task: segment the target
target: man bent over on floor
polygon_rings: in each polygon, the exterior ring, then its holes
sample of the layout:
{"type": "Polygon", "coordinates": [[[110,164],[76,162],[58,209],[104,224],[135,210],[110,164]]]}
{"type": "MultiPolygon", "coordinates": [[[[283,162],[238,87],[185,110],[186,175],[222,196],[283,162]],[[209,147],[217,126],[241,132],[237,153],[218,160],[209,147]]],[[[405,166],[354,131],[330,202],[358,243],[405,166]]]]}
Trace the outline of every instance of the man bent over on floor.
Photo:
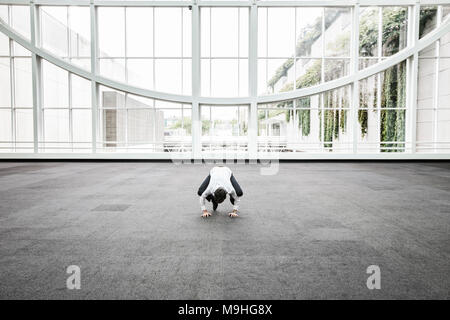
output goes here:
{"type": "Polygon", "coordinates": [[[206,217],[211,216],[211,213],[206,210],[205,200],[212,201],[214,212],[217,208],[219,203],[222,203],[226,198],[228,193],[230,196],[230,201],[233,205],[233,211],[228,215],[231,217],[237,217],[238,206],[240,198],[243,194],[242,190],[233,175],[232,171],[228,167],[218,166],[211,169],[210,173],[203,182],[198,190],[198,194],[200,197],[200,202],[202,213],[202,217],[206,217]]]}

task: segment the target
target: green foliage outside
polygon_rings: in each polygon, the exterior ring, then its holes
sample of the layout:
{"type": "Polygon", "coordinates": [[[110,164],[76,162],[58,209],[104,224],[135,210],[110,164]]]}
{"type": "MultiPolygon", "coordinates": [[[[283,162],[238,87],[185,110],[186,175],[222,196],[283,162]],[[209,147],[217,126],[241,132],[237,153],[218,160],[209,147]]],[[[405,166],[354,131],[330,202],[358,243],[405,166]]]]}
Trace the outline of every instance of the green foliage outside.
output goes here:
{"type": "MultiPolygon", "coordinates": [[[[407,9],[399,8],[383,8],[382,44],[378,44],[378,20],[370,15],[362,15],[360,21],[360,37],[359,41],[361,57],[377,56],[377,45],[382,45],[383,56],[388,56],[396,53],[402,48],[402,44],[405,40],[407,20],[407,9]]],[[[329,108],[348,105],[348,93],[341,89],[337,89],[323,94],[324,104],[324,121],[320,123],[320,139],[322,139],[322,129],[325,146],[331,148],[333,140],[339,138],[339,132],[345,132],[348,114],[347,110],[325,110],[329,108]]],[[[397,109],[406,107],[406,62],[401,63],[383,72],[381,84],[381,108],[397,109]]],[[[380,136],[381,146],[385,152],[401,152],[403,145],[390,142],[405,142],[405,110],[381,110],[380,136]]],[[[303,136],[308,136],[310,132],[311,114],[310,107],[311,97],[306,97],[296,100],[297,108],[304,108],[297,113],[299,125],[303,136]]],[[[358,119],[361,129],[361,135],[366,136],[368,129],[368,96],[374,95],[374,107],[376,104],[377,88],[369,88],[369,92],[360,91],[360,108],[367,108],[367,110],[358,110],[358,119]]],[[[315,85],[321,82],[321,62],[317,61],[312,64],[304,75],[295,80],[295,85],[297,89],[315,85]]],[[[319,18],[310,28],[306,35],[297,45],[297,52],[304,56],[313,44],[321,35],[321,21],[319,18]]],[[[294,64],[294,58],[290,58],[278,69],[273,77],[269,80],[268,85],[272,87],[283,77],[294,64]]],[[[426,24],[436,16],[436,8],[421,9],[420,22],[420,34],[422,34],[426,24]]],[[[336,63],[324,70],[325,80],[328,81],[341,74],[345,67],[342,63],[336,63]]],[[[348,38],[338,38],[333,47],[338,48],[343,47],[348,38]]],[[[292,108],[292,101],[285,101],[276,105],[281,108],[292,108]]],[[[331,16],[326,22],[327,27],[340,15],[336,10],[336,16],[331,16]]],[[[293,89],[293,83],[289,83],[279,91],[288,91],[293,89]]],[[[282,110],[286,115],[286,120],[290,121],[292,114],[292,110],[282,110]]],[[[323,117],[320,110],[319,118],[323,117]]]]}
{"type": "Polygon", "coordinates": [[[176,129],[183,128],[186,130],[186,134],[189,135],[191,134],[191,127],[192,129],[191,118],[189,117],[184,117],[182,122],[182,119],[177,120],[170,128],[171,129],[176,129]]]}

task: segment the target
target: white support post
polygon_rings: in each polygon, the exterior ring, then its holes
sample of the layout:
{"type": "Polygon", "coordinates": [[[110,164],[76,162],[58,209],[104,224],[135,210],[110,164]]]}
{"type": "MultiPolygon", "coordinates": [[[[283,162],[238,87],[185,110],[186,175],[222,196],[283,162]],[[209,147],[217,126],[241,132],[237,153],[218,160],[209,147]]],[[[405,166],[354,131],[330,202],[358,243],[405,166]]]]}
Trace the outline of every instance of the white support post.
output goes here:
{"type": "MultiPolygon", "coordinates": [[[[409,106],[410,114],[409,118],[410,120],[409,127],[410,125],[411,153],[415,154],[416,150],[416,143],[417,121],[417,98],[418,76],[418,53],[417,51],[412,55],[411,67],[409,73],[409,78],[410,84],[409,89],[409,106]]],[[[420,3],[418,0],[412,8],[411,22],[408,24],[411,28],[411,36],[409,46],[416,46],[419,39],[420,10],[420,3]]]]}
{"type": "MultiPolygon", "coordinates": [[[[41,133],[42,127],[40,124],[41,114],[40,114],[42,105],[41,104],[42,91],[41,72],[41,58],[34,52],[32,52],[32,88],[33,110],[33,145],[34,153],[39,153],[39,142],[42,136],[41,133]]],[[[31,43],[32,47],[40,46],[40,26],[38,9],[33,0],[30,0],[30,9],[31,43]]]]}
{"type": "Polygon", "coordinates": [[[91,86],[91,109],[92,131],[92,152],[96,153],[97,149],[97,145],[98,109],[98,86],[95,80],[95,76],[98,72],[97,65],[97,61],[98,47],[97,38],[98,34],[97,30],[97,13],[96,8],[94,4],[94,0],[90,0],[90,23],[91,45],[91,71],[92,75],[91,86]]]}
{"type": "MultiPolygon", "coordinates": [[[[381,154],[381,111],[382,113],[381,106],[382,88],[381,73],[376,73],[376,99],[377,103],[376,107],[377,113],[377,152],[381,154]]],[[[377,63],[380,63],[382,61],[383,51],[383,7],[379,7],[378,12],[378,35],[377,44],[378,42],[377,51],[377,63]]]]}
{"type": "MultiPolygon", "coordinates": [[[[13,40],[9,39],[8,43],[9,47],[9,53],[10,55],[9,60],[10,64],[9,68],[10,86],[10,95],[11,117],[11,136],[12,140],[11,151],[15,151],[17,146],[16,140],[16,121],[15,98],[15,83],[14,78],[15,80],[14,55],[14,49],[13,40]]],[[[11,25],[11,7],[7,6],[7,12],[8,14],[7,21],[11,25]]]]}
{"type": "MultiPolygon", "coordinates": [[[[352,17],[352,28],[351,51],[351,73],[355,75],[358,71],[359,61],[359,18],[360,10],[359,3],[356,3],[353,8],[352,17]]],[[[352,126],[353,154],[357,154],[358,130],[358,119],[359,97],[359,81],[355,80],[352,85],[351,89],[352,91],[351,116],[352,126]]]]}
{"type": "MultiPolygon", "coordinates": [[[[412,139],[411,130],[412,127],[411,122],[410,110],[409,109],[411,97],[410,95],[411,85],[411,75],[412,61],[412,57],[408,57],[406,60],[406,93],[405,102],[407,108],[405,118],[405,143],[405,152],[411,152],[411,143],[412,139]]],[[[407,46],[409,46],[412,40],[412,28],[410,24],[412,20],[413,9],[410,5],[408,8],[408,14],[407,21],[408,25],[407,30],[407,46]]]]}
{"type": "Polygon", "coordinates": [[[201,159],[201,125],[199,99],[200,91],[200,53],[200,10],[196,0],[192,6],[192,102],[192,148],[192,159],[201,159]]]}
{"type": "MultiPolygon", "coordinates": [[[[320,83],[322,84],[325,83],[325,57],[324,59],[325,53],[325,23],[326,13],[325,6],[322,10],[321,33],[321,79],[320,83]]],[[[320,95],[320,102],[319,106],[321,115],[320,120],[320,130],[321,152],[325,152],[325,119],[324,115],[325,111],[325,102],[324,104],[325,95],[323,91],[320,95]]]]}
{"type": "Polygon", "coordinates": [[[249,17],[249,69],[248,67],[249,75],[249,93],[251,100],[249,116],[248,145],[249,159],[257,159],[258,148],[257,146],[258,132],[257,101],[256,103],[257,93],[257,51],[258,43],[257,45],[258,33],[258,9],[256,1],[253,2],[250,8],[249,17]]]}
{"type": "MultiPolygon", "coordinates": [[[[440,51],[441,43],[441,38],[435,42],[435,68],[434,72],[435,72],[434,86],[433,117],[433,132],[432,136],[433,140],[433,152],[437,153],[439,148],[438,137],[438,129],[439,95],[439,77],[440,63],[441,49],[440,51]]],[[[442,6],[438,5],[436,26],[438,29],[442,22],[442,6]]]]}

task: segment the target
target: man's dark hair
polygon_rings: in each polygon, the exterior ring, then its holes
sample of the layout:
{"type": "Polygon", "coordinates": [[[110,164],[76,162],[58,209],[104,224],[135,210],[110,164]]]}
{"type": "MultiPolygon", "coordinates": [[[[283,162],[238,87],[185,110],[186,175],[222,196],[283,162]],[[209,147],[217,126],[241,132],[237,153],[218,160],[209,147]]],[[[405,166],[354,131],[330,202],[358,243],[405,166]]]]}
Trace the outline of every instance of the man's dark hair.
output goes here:
{"type": "Polygon", "coordinates": [[[227,193],[225,189],[221,188],[218,188],[214,193],[214,198],[217,203],[222,203],[226,198],[227,193]]]}

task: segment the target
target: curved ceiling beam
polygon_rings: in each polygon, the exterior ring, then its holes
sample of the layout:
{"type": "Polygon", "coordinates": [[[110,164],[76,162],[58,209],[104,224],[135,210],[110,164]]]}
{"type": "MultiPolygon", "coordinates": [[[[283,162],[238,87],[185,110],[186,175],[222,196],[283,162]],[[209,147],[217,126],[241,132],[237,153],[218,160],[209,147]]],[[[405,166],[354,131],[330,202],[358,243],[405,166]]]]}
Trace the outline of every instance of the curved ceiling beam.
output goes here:
{"type": "MultiPolygon", "coordinates": [[[[344,86],[379,73],[397,64],[430,45],[450,31],[450,16],[440,26],[418,41],[415,47],[407,47],[386,59],[374,65],[350,75],[314,86],[276,94],[264,96],[259,96],[255,98],[257,103],[269,103],[295,99],[318,94],[344,86]]],[[[31,52],[59,67],[88,80],[92,80],[102,85],[118,90],[141,96],[148,98],[179,103],[185,103],[189,104],[195,101],[193,96],[173,94],[146,89],[134,86],[98,75],[88,71],[70,63],[39,47],[32,46],[29,40],[24,37],[7,25],[0,18],[0,31],[31,52]]],[[[251,97],[203,97],[201,96],[195,99],[199,104],[224,105],[235,105],[248,104],[253,101],[251,97]]]]}

